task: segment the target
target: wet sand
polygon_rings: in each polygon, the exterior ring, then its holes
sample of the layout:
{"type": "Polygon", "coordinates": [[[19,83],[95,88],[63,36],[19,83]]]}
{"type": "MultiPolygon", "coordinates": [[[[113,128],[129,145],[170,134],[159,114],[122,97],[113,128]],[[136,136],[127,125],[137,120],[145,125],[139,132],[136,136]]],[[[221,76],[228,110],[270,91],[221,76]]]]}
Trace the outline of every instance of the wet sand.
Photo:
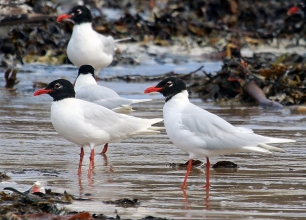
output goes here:
{"type": "MultiPolygon", "coordinates": [[[[58,192],[66,191],[74,195],[91,199],[87,201],[76,201],[66,207],[73,210],[86,211],[113,216],[116,208],[121,218],[139,219],[149,215],[174,219],[305,219],[306,194],[305,141],[305,115],[292,113],[286,108],[281,110],[265,109],[251,105],[229,104],[219,105],[212,103],[204,103],[198,99],[190,99],[196,104],[220,116],[234,124],[254,129],[257,133],[270,136],[294,139],[298,142],[279,145],[274,145],[285,148],[286,152],[274,152],[271,156],[252,153],[241,153],[233,155],[211,158],[212,165],[221,160],[229,160],[239,165],[238,172],[230,173],[217,173],[212,168],[210,193],[201,187],[205,184],[205,168],[194,168],[190,173],[188,190],[183,191],[179,188],[185,175],[185,168],[172,168],[168,163],[185,163],[188,159],[188,155],[177,148],[171,143],[164,132],[157,135],[143,136],[127,139],[120,143],[111,144],[105,157],[98,154],[103,147],[96,147],[94,174],[89,179],[87,172],[89,161],[89,149],[85,149],[82,176],[77,175],[80,148],[60,137],[53,129],[50,119],[50,111],[51,97],[47,96],[33,97],[32,81],[36,80],[49,82],[57,77],[61,77],[64,73],[46,69],[45,73],[31,73],[27,75],[20,74],[22,80],[15,91],[0,89],[1,106],[0,111],[1,122],[0,127],[1,146],[0,159],[1,171],[5,172],[13,179],[0,183],[0,188],[11,186],[22,191],[28,189],[35,181],[40,181],[44,186],[58,192]],[[137,198],[141,204],[137,207],[124,208],[102,202],[123,198],[137,198]]],[[[101,84],[110,86],[121,95],[128,97],[146,98],[151,97],[154,101],[136,105],[133,115],[149,118],[162,116],[163,99],[160,94],[146,95],[141,94],[145,88],[156,83],[133,83],[113,82],[109,83],[99,82],[101,84]]],[[[67,69],[67,78],[73,80],[74,69],[67,69]]],[[[199,158],[204,162],[206,158],[199,158]]]]}

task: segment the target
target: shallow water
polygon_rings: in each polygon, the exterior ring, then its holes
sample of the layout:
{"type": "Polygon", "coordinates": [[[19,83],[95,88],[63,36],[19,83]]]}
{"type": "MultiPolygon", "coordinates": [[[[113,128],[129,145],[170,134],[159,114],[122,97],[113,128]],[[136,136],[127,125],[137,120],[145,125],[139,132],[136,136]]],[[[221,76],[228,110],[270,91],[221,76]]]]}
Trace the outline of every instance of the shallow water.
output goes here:
{"type": "MultiPolygon", "coordinates": [[[[96,147],[95,165],[94,172],[90,179],[87,175],[89,149],[85,149],[82,176],[77,175],[80,148],[58,136],[51,125],[50,116],[51,97],[47,96],[33,97],[33,81],[48,82],[64,76],[73,82],[77,69],[69,65],[57,67],[38,65],[26,65],[18,75],[20,81],[15,90],[0,89],[0,115],[1,119],[0,130],[1,143],[0,162],[1,170],[13,178],[9,181],[0,183],[0,189],[9,186],[25,191],[37,180],[52,191],[61,192],[65,190],[71,194],[91,199],[87,201],[77,201],[67,207],[74,210],[87,211],[113,216],[116,208],[121,218],[137,219],[150,215],[177,219],[306,219],[306,202],[305,129],[306,115],[291,113],[289,109],[278,110],[266,109],[250,105],[217,105],[213,103],[204,103],[199,99],[191,99],[192,102],[220,116],[234,124],[254,129],[258,134],[295,139],[296,143],[277,145],[284,148],[286,152],[276,152],[271,155],[265,155],[246,153],[211,158],[212,165],[221,160],[229,160],[239,165],[238,173],[217,173],[211,169],[211,188],[209,194],[202,187],[205,183],[205,168],[195,168],[190,172],[189,187],[185,192],[180,189],[185,173],[185,168],[172,168],[168,163],[185,163],[189,156],[172,145],[164,132],[157,135],[135,137],[110,145],[106,158],[98,153],[103,147],[96,147]],[[140,207],[125,208],[103,203],[103,201],[137,197],[140,202],[140,207]]],[[[133,115],[150,118],[162,116],[163,99],[160,94],[144,95],[143,90],[156,82],[144,83],[106,82],[99,81],[99,83],[110,87],[123,96],[134,98],[153,98],[154,101],[136,105],[133,115]]],[[[143,66],[137,67],[111,67],[106,69],[106,75],[146,74],[152,75],[154,71],[150,68],[143,66]],[[151,72],[146,72],[148,68],[151,72]]],[[[188,63],[174,68],[181,68],[184,74],[199,68],[203,63],[188,63]]],[[[207,72],[212,72],[220,67],[220,63],[204,63],[207,72]]],[[[168,72],[168,65],[155,67],[156,74],[168,72]]],[[[0,81],[0,88],[4,88],[4,82],[0,81]]]]}

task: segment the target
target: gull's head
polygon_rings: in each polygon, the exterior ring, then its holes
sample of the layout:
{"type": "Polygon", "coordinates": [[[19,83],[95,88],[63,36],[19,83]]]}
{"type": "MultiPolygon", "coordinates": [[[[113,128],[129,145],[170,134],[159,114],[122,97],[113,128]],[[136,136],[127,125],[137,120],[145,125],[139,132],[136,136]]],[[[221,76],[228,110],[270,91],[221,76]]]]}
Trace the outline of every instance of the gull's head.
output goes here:
{"type": "Polygon", "coordinates": [[[78,72],[78,76],[82,75],[80,74],[84,75],[91,74],[93,78],[95,78],[94,73],[94,68],[90,65],[83,65],[79,68],[78,72]]]}
{"type": "Polygon", "coordinates": [[[77,5],[70,9],[70,10],[68,13],[64,14],[58,16],[56,21],[58,22],[67,20],[71,21],[76,24],[89,23],[87,22],[91,23],[92,21],[92,16],[90,10],[86,7],[82,5],[77,5]]]}
{"type": "Polygon", "coordinates": [[[67,98],[73,98],[75,97],[75,93],[74,88],[71,82],[67,80],[63,79],[59,79],[54,81],[53,81],[46,87],[42,89],[38,90],[34,93],[34,96],[42,95],[43,94],[48,94],[52,97],[54,101],[58,101],[67,98]]]}
{"type": "Polygon", "coordinates": [[[186,85],[183,80],[180,79],[176,77],[169,77],[167,78],[166,78],[160,82],[155,86],[150,87],[145,90],[144,93],[148,93],[157,92],[161,93],[165,98],[166,96],[166,101],[170,99],[177,94],[185,90],[186,90],[186,85]]]}
{"type": "Polygon", "coordinates": [[[93,67],[90,65],[83,65],[79,68],[78,73],[78,75],[75,84],[75,89],[76,89],[82,86],[89,84],[97,84],[96,79],[94,73],[95,72],[93,67]]]}

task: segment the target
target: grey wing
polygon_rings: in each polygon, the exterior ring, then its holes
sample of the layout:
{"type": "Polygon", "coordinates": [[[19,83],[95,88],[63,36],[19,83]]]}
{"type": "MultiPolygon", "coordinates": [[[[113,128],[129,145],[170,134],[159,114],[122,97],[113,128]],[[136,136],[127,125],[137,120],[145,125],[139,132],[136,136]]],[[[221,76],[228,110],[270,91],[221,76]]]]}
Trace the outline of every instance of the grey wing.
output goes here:
{"type": "Polygon", "coordinates": [[[128,99],[120,97],[113,97],[115,98],[110,98],[102,99],[94,101],[94,103],[98,104],[105,107],[109,109],[113,109],[115,108],[122,107],[124,105],[128,105],[132,104],[132,101],[128,99]]]}
{"type": "Polygon", "coordinates": [[[85,123],[91,124],[96,133],[100,131],[109,134],[112,140],[119,140],[128,137],[140,128],[130,119],[123,117],[125,115],[115,113],[111,110],[95,104],[87,102],[84,102],[85,107],[83,113],[85,123]]]}
{"type": "Polygon", "coordinates": [[[116,98],[120,96],[114,91],[106,87],[105,87],[98,85],[86,85],[88,86],[83,86],[76,89],[76,97],[80,99],[88,101],[93,102],[103,99],[110,98],[116,98]]]}
{"type": "Polygon", "coordinates": [[[98,85],[85,85],[87,86],[83,86],[76,88],[76,97],[79,99],[85,100],[105,107],[109,109],[113,109],[115,108],[122,107],[122,105],[130,105],[134,103],[142,102],[146,101],[150,101],[150,99],[136,100],[138,99],[129,99],[121,97],[114,91],[106,87],[98,85]]]}
{"type": "Polygon", "coordinates": [[[245,146],[255,146],[259,143],[265,143],[270,138],[255,134],[251,129],[236,127],[232,125],[223,119],[218,116],[196,106],[192,104],[193,105],[189,105],[188,110],[183,111],[182,124],[185,130],[189,130],[192,135],[206,143],[206,148],[219,149],[224,149],[237,148],[245,146]]]}
{"type": "Polygon", "coordinates": [[[103,50],[106,54],[113,55],[114,55],[116,48],[117,50],[113,37],[109,36],[106,37],[102,35],[100,35],[100,37],[102,44],[103,50]]]}
{"type": "Polygon", "coordinates": [[[128,137],[140,132],[140,131],[144,131],[153,124],[152,120],[139,118],[122,114],[118,114],[113,111],[93,103],[88,102],[80,100],[80,104],[82,105],[83,113],[84,118],[85,122],[90,124],[98,130],[102,130],[102,131],[106,132],[115,139],[120,139],[128,137]]]}

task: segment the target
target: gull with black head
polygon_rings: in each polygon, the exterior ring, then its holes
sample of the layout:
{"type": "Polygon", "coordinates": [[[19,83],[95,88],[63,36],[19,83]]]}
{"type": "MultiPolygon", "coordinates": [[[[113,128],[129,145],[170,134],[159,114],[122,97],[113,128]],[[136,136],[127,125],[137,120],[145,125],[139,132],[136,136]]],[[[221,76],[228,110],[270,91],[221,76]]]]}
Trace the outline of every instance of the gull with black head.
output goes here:
{"type": "Polygon", "coordinates": [[[170,77],[163,80],[156,85],[146,89],[144,93],[159,92],[165,97],[165,103],[163,109],[164,124],[168,136],[175,146],[188,153],[190,158],[187,169],[184,181],[181,188],[187,188],[187,181],[189,173],[192,167],[192,159],[202,157],[206,157],[206,185],[203,187],[210,187],[210,164],[209,157],[217,156],[223,154],[231,154],[239,152],[256,152],[270,154],[270,150],[283,151],[283,149],[268,145],[274,143],[282,143],[295,142],[295,140],[269,137],[256,134],[250,129],[241,127],[234,126],[218,116],[207,111],[193,104],[189,100],[186,85],[183,80],[175,77],[170,77]]]}
{"type": "Polygon", "coordinates": [[[90,64],[95,70],[95,76],[97,79],[100,70],[110,65],[113,60],[113,57],[115,53],[116,47],[115,43],[127,39],[122,39],[116,40],[111,36],[105,36],[97,32],[93,29],[92,24],[93,19],[90,10],[85,6],[81,5],[77,5],[70,9],[68,13],[57,16],[57,22],[68,20],[74,23],[73,31],[67,47],[67,55],[69,59],[73,64],[79,68],[83,65],[90,64]]]}
{"type": "Polygon", "coordinates": [[[118,113],[128,114],[134,111],[131,106],[133,104],[150,101],[153,99],[130,99],[121,97],[113,90],[104,86],[98,85],[94,77],[94,68],[90,65],[82,65],[79,69],[77,78],[75,84],[74,88],[76,93],[76,98],[77,98],[98,104],[114,111],[118,113]]]}
{"type": "Polygon", "coordinates": [[[159,131],[163,127],[154,127],[153,124],[163,121],[163,119],[157,118],[149,119],[145,119],[117,113],[102,106],[89,102],[75,98],[75,93],[73,85],[70,81],[63,79],[59,79],[52,82],[46,87],[35,92],[34,96],[45,94],[49,94],[53,99],[51,107],[51,119],[54,129],[63,137],[67,140],[80,146],[81,148],[79,167],[78,174],[81,174],[81,169],[84,153],[83,147],[91,147],[90,162],[88,174],[90,175],[93,169],[94,161],[94,148],[99,145],[110,143],[118,142],[122,140],[136,135],[151,134],[159,133],[159,131]]]}

